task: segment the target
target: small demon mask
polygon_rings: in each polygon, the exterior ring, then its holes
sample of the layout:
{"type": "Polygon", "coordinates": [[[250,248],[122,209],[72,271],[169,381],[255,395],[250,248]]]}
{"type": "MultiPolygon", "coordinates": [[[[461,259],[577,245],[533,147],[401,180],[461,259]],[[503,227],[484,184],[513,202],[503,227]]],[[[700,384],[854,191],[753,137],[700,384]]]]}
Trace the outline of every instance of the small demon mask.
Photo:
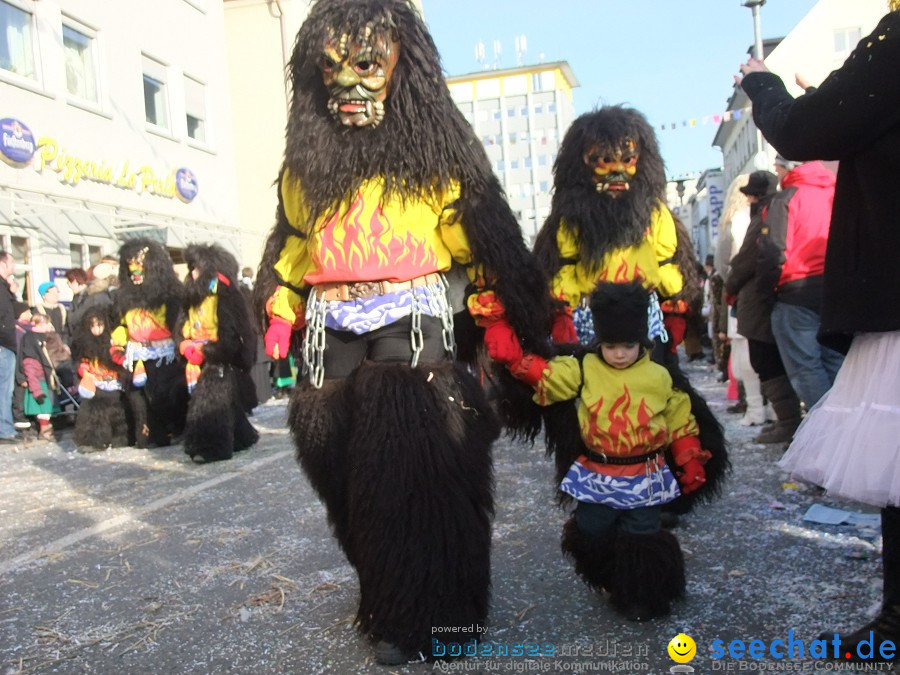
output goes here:
{"type": "Polygon", "coordinates": [[[613,197],[617,197],[630,189],[630,183],[637,171],[637,166],[639,151],[636,141],[630,138],[624,138],[617,144],[607,146],[595,145],[589,146],[584,154],[584,161],[592,173],[592,179],[598,192],[605,193],[613,197]]]}

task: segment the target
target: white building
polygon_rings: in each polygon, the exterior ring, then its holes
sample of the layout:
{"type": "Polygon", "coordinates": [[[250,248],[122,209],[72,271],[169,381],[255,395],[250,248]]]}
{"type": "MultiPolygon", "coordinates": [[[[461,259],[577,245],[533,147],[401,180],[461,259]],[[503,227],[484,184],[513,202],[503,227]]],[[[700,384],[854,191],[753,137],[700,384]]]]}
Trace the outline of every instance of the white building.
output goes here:
{"type": "MultiPolygon", "coordinates": [[[[798,96],[804,93],[795,82],[795,74],[800,73],[810,84],[817,85],[832,71],[841,66],[860,39],[871,31],[886,11],[886,2],[882,0],[819,0],[785,38],[764,41],[764,60],[768,69],[781,77],[791,94],[798,96]]],[[[771,170],[776,152],[761,136],[753,123],[750,112],[745,110],[751,104],[743,90],[736,86],[728,103],[728,111],[739,111],[739,119],[731,119],[721,124],[711,145],[721,148],[724,158],[724,177],[726,188],[737,175],[760,169],[771,170]]],[[[765,6],[761,12],[761,24],[765,29],[765,6]]]]}
{"type": "Polygon", "coordinates": [[[495,172],[500,179],[526,240],[532,242],[545,219],[549,215],[553,182],[552,168],[563,136],[575,117],[571,90],[579,85],[568,63],[562,61],[535,65],[484,71],[449,77],[447,81],[455,102],[482,141],[495,172]]]}
{"type": "Polygon", "coordinates": [[[225,33],[221,0],[158,0],[148,3],[95,0],[0,0],[0,159],[0,247],[14,255],[26,302],[35,302],[37,285],[72,267],[88,267],[104,253],[115,252],[125,238],[151,235],[166,244],[177,263],[181,249],[191,242],[217,241],[241,258],[232,133],[225,63],[225,33]]]}

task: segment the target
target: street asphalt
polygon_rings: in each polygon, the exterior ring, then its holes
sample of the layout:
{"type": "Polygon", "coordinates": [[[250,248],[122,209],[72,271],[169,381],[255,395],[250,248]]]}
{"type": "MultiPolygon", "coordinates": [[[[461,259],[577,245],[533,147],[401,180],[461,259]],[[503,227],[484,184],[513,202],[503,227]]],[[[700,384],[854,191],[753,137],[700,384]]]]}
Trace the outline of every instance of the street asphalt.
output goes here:
{"type": "Polygon", "coordinates": [[[810,659],[811,642],[821,630],[856,628],[878,610],[881,570],[878,524],[820,525],[802,519],[813,503],[873,514],[873,509],[832,499],[815,488],[790,481],[775,465],[783,448],[751,442],[758,429],[740,427],[737,415],[726,413],[725,385],[716,381],[711,366],[696,362],[683,366],[725,426],[735,468],[721,500],[686,517],[675,531],[686,554],[688,593],[668,617],[644,623],[625,622],[579,580],[559,550],[559,534],[566,515],[554,505],[553,470],[540,442],[532,446],[503,439],[495,445],[497,511],[494,523],[492,609],[478,656],[452,661],[421,662],[390,668],[377,665],[352,625],[358,593],[357,579],[330,535],[322,508],[295,462],[285,423],[286,402],[274,399],[257,409],[252,420],[262,434],[259,444],[228,462],[194,465],[178,446],[153,449],[118,448],[91,454],[78,454],[64,429],[58,442],[0,447],[0,667],[3,673],[303,673],[550,672],[668,673],[675,664],[665,647],[680,632],[695,640],[698,655],[688,664],[698,673],[773,670],[825,670],[848,664],[810,659]],[[795,657],[802,641],[805,658],[779,658],[772,641],[792,639],[795,657]],[[759,639],[753,655],[731,656],[759,639]]]}

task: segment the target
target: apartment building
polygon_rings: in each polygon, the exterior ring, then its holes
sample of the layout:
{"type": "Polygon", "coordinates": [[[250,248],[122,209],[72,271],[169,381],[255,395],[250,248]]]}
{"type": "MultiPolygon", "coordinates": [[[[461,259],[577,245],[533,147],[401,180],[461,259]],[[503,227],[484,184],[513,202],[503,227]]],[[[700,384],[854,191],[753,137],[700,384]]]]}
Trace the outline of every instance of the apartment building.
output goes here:
{"type": "Polygon", "coordinates": [[[563,135],[576,116],[571,91],[579,85],[567,61],[560,61],[535,65],[484,71],[449,77],[447,81],[454,100],[483,143],[495,172],[499,177],[525,237],[531,244],[549,212],[553,181],[552,170],[563,135]]]}
{"type": "MultiPolygon", "coordinates": [[[[226,73],[222,0],[158,0],[148,3],[89,0],[0,0],[0,179],[0,247],[14,255],[25,301],[35,303],[37,286],[49,279],[59,279],[69,267],[88,267],[106,253],[113,253],[127,238],[150,236],[165,244],[177,262],[188,243],[217,241],[242,259],[237,204],[237,186],[226,73]]],[[[63,299],[69,297],[66,285],[60,282],[63,299]]]]}

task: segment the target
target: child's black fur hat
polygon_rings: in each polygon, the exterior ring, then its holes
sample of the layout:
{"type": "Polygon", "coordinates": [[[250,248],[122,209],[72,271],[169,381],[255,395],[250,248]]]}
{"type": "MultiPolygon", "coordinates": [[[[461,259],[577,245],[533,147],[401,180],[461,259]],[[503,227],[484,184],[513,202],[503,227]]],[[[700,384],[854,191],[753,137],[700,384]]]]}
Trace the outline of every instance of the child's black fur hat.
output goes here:
{"type": "Polygon", "coordinates": [[[649,293],[638,280],[628,283],[620,283],[600,282],[591,296],[590,307],[592,313],[596,337],[599,343],[633,343],[646,344],[648,340],[648,315],[650,303],[649,293]]]}

